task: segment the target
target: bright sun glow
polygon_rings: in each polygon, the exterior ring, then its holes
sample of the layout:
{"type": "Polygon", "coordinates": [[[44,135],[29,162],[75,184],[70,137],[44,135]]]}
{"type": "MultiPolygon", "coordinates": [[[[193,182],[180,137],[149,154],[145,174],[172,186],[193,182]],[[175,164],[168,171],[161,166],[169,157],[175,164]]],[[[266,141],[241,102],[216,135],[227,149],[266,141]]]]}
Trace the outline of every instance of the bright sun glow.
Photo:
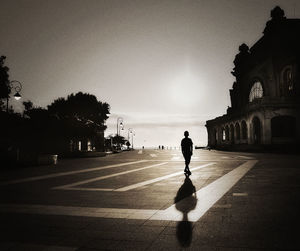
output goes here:
{"type": "Polygon", "coordinates": [[[170,93],[172,101],[176,103],[180,101],[183,106],[191,106],[196,105],[200,103],[202,98],[204,95],[204,84],[202,80],[196,75],[188,71],[187,71],[182,74],[177,76],[176,78],[171,81],[171,84],[170,93]]]}

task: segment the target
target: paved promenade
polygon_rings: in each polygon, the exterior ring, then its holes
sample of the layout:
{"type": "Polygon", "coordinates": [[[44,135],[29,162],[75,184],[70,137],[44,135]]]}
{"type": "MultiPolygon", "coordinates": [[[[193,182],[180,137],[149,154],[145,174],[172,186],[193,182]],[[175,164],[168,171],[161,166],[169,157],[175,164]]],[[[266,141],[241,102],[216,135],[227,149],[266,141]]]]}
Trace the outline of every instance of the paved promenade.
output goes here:
{"type": "Polygon", "coordinates": [[[300,250],[299,230],[300,222],[300,157],[291,155],[240,153],[200,150],[195,150],[190,167],[192,174],[188,179],[183,174],[184,162],[179,150],[137,150],[96,158],[68,159],[58,161],[58,165],[34,167],[0,172],[0,250],[56,250],[60,251],[91,250],[257,250],[300,250]]]}

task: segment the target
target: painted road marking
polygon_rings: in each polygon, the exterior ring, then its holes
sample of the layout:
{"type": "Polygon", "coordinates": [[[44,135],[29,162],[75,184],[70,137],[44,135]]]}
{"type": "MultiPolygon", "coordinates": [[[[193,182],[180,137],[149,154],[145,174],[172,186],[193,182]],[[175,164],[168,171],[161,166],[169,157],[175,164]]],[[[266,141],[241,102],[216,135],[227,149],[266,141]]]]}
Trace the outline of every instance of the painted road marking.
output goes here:
{"type": "Polygon", "coordinates": [[[236,156],[244,159],[254,159],[252,157],[244,156],[236,156]]]}
{"type": "Polygon", "coordinates": [[[155,154],[150,154],[151,157],[157,157],[157,155],[155,154]]]}
{"type": "Polygon", "coordinates": [[[89,172],[95,171],[112,168],[115,167],[119,167],[134,164],[145,162],[148,162],[148,160],[139,160],[141,161],[128,162],[117,164],[100,167],[91,168],[87,169],[83,169],[74,171],[63,172],[46,175],[32,177],[21,179],[12,180],[8,181],[0,182],[0,185],[6,185],[11,184],[22,183],[27,182],[40,180],[57,177],[75,174],[89,172]]]}
{"type": "Polygon", "coordinates": [[[106,188],[93,188],[83,187],[85,188],[77,187],[55,187],[51,189],[55,189],[65,190],[80,191],[99,191],[108,192],[113,191],[116,189],[106,188]]]}
{"type": "MultiPolygon", "coordinates": [[[[113,177],[122,175],[138,171],[143,170],[154,167],[160,166],[166,164],[167,164],[167,162],[163,162],[163,163],[156,164],[144,167],[126,171],[121,172],[103,176],[98,177],[81,181],[65,185],[52,188],[53,189],[66,189],[71,190],[67,188],[69,188],[77,186],[84,184],[90,183],[92,182],[110,178],[113,177]]],[[[114,189],[100,189],[102,190],[96,189],[99,191],[111,191],[114,189]]],[[[75,189],[77,190],[90,190],[90,191],[94,188],[87,189],[83,188],[75,189]]]]}
{"type": "Polygon", "coordinates": [[[123,218],[142,219],[149,218],[157,212],[157,210],[150,210],[130,209],[108,208],[83,207],[62,206],[46,205],[39,205],[17,204],[0,204],[0,212],[6,212],[25,213],[29,213],[47,215],[56,215],[79,216],[91,217],[110,218],[123,218]]]}
{"type": "MultiPolygon", "coordinates": [[[[192,161],[192,163],[207,162],[211,161],[215,162],[219,162],[230,161],[230,162],[237,161],[247,161],[246,159],[244,160],[234,158],[236,159],[229,159],[231,158],[225,159],[211,159],[213,158],[209,159],[199,158],[200,159],[196,159],[192,161]]],[[[172,162],[184,162],[184,159],[183,158],[176,160],[172,160],[172,158],[168,159],[162,159],[158,158],[160,159],[152,159],[148,161],[155,162],[169,161],[172,162]]]]}
{"type": "Polygon", "coordinates": [[[172,160],[178,160],[182,158],[179,156],[175,156],[170,159],[172,160]]]}
{"type": "Polygon", "coordinates": [[[142,154],[143,152],[144,151],[140,150],[139,149],[138,154],[142,154]]]}
{"type": "MultiPolygon", "coordinates": [[[[201,189],[196,192],[197,204],[194,210],[191,211],[188,215],[189,221],[196,222],[220,199],[246,174],[257,162],[257,160],[249,160],[243,164],[211,183],[205,187],[201,189]]],[[[157,213],[150,219],[155,220],[160,220],[163,218],[169,220],[173,220],[178,221],[182,220],[182,213],[176,209],[176,206],[179,208],[183,208],[189,200],[190,196],[180,201],[175,206],[175,204],[168,208],[162,212],[157,213]]]]}
{"type": "MultiPolygon", "coordinates": [[[[179,171],[181,172],[178,172],[164,176],[149,180],[135,184],[131,185],[121,188],[114,190],[115,191],[119,192],[123,192],[137,188],[143,186],[157,182],[163,180],[176,176],[184,174],[183,173],[183,171],[179,171]]],[[[216,164],[214,163],[209,163],[193,168],[189,169],[192,171],[194,171],[205,167],[216,164]]]]}
{"type": "Polygon", "coordinates": [[[212,206],[214,207],[212,208],[216,208],[227,209],[232,208],[232,205],[231,204],[227,204],[219,205],[221,204],[216,204],[212,206]]]}
{"type": "MultiPolygon", "coordinates": [[[[39,214],[46,215],[58,215],[81,216],[89,217],[112,218],[133,219],[156,220],[163,220],[182,221],[183,217],[182,212],[178,211],[175,204],[164,210],[131,209],[107,208],[80,207],[64,206],[42,205],[15,204],[0,204],[0,212],[39,214]]],[[[257,162],[257,160],[250,160],[243,164],[196,192],[197,202],[195,209],[188,214],[188,220],[194,222],[198,221],[209,209],[233,187],[257,162]]],[[[182,205],[176,206],[179,208],[185,208],[183,206],[189,201],[189,197],[187,197],[177,203],[182,205]]]]}
{"type": "Polygon", "coordinates": [[[248,196],[248,193],[234,193],[231,195],[236,196],[248,196]]]}

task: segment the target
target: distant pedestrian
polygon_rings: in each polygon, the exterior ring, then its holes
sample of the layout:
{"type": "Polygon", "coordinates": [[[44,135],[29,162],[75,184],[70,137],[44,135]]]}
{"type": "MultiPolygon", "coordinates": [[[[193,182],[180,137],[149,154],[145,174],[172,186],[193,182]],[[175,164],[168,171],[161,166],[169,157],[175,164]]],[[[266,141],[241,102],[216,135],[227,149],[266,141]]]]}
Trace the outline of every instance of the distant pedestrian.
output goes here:
{"type": "Polygon", "coordinates": [[[184,170],[185,174],[190,175],[191,175],[191,173],[189,167],[190,161],[193,154],[193,144],[192,140],[188,137],[190,132],[186,131],[184,133],[185,138],[182,139],[181,143],[181,147],[182,153],[185,159],[185,168],[184,170]]]}

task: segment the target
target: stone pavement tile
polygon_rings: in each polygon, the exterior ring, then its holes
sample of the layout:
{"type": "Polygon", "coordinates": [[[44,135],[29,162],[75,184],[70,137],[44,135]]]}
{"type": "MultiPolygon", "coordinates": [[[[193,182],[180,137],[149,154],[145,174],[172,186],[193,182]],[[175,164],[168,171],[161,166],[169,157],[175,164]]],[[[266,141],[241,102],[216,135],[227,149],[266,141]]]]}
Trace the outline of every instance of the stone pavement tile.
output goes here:
{"type": "Polygon", "coordinates": [[[146,221],[147,220],[133,219],[125,219],[125,223],[129,225],[131,224],[134,225],[139,226],[143,225],[146,221]]]}
{"type": "Polygon", "coordinates": [[[108,223],[104,224],[98,225],[93,225],[89,226],[89,229],[97,230],[101,231],[114,232],[134,232],[138,231],[139,226],[124,224],[117,224],[111,225],[108,223]]]}
{"type": "Polygon", "coordinates": [[[148,249],[149,250],[182,250],[182,248],[179,243],[179,242],[176,237],[176,235],[160,235],[151,245],[148,249]]]}
{"type": "Polygon", "coordinates": [[[118,245],[120,241],[118,240],[111,240],[99,239],[95,238],[97,239],[93,239],[82,246],[77,250],[88,250],[92,249],[99,250],[116,250],[119,245],[118,245]]]}
{"type": "Polygon", "coordinates": [[[151,241],[155,238],[163,231],[165,227],[163,226],[154,226],[140,225],[128,224],[129,220],[116,225],[113,223],[111,226],[107,220],[105,223],[100,224],[100,221],[96,224],[91,224],[88,228],[88,229],[99,232],[99,238],[101,239],[118,240],[136,240],[140,241],[151,240],[151,241]]]}
{"type": "Polygon", "coordinates": [[[71,231],[68,229],[65,230],[66,237],[60,240],[59,244],[65,246],[75,246],[79,247],[84,245],[94,239],[100,235],[101,235],[101,232],[100,231],[96,231],[82,230],[77,230],[79,231],[73,230],[71,231]]]}
{"type": "Polygon", "coordinates": [[[9,250],[10,251],[73,251],[77,250],[77,247],[69,247],[61,246],[49,245],[30,243],[10,243],[10,244],[6,246],[6,247],[10,247],[7,249],[6,250],[4,245],[0,244],[0,250],[3,251],[9,250]]]}
{"type": "Polygon", "coordinates": [[[61,227],[68,228],[81,229],[85,228],[91,224],[91,220],[93,220],[89,217],[82,217],[64,216],[48,216],[46,217],[38,219],[43,223],[41,223],[39,224],[44,225],[56,227],[61,227]]]}
{"type": "Polygon", "coordinates": [[[173,226],[169,226],[165,227],[163,231],[162,232],[163,235],[176,235],[177,227],[179,222],[178,222],[176,227],[173,226]]]}
{"type": "Polygon", "coordinates": [[[14,250],[19,244],[15,242],[0,242],[0,249],[1,251],[5,251],[14,250]]]}
{"type": "Polygon", "coordinates": [[[93,219],[89,224],[87,228],[93,230],[97,231],[118,232],[125,232],[123,231],[134,232],[139,231],[138,229],[144,224],[144,220],[119,219],[101,218],[91,218],[93,219]]]}
{"type": "Polygon", "coordinates": [[[270,239],[269,236],[269,232],[252,231],[248,231],[241,226],[232,227],[234,226],[232,225],[231,224],[230,228],[222,228],[222,232],[221,230],[213,239],[214,242],[217,246],[222,247],[238,247],[246,249],[274,249],[274,244],[271,237],[270,239]]]}
{"type": "Polygon", "coordinates": [[[118,244],[117,248],[114,250],[148,250],[152,242],[148,241],[138,241],[134,240],[136,241],[120,241],[118,244]]]}
{"type": "MultiPolygon", "coordinates": [[[[80,248],[79,248],[75,251],[92,251],[107,250],[111,250],[109,249],[97,249],[99,248],[95,249],[95,248],[82,247],[80,248]]],[[[115,249],[110,249],[113,250],[115,249]]]]}
{"type": "Polygon", "coordinates": [[[5,241],[9,241],[26,243],[28,242],[42,244],[52,245],[62,241],[60,240],[66,237],[64,231],[60,232],[55,228],[51,227],[31,228],[29,227],[25,228],[19,227],[21,228],[10,229],[6,229],[6,231],[2,231],[2,233],[0,236],[0,240],[5,241]]]}
{"type": "Polygon", "coordinates": [[[210,245],[198,241],[193,239],[193,236],[189,243],[189,241],[185,240],[179,240],[176,235],[161,235],[159,239],[152,243],[148,250],[181,250],[210,251],[216,251],[217,249],[214,245],[214,244],[210,245]]]}
{"type": "Polygon", "coordinates": [[[193,229],[192,234],[192,242],[197,244],[199,246],[208,246],[215,245],[214,236],[210,231],[205,231],[207,230],[200,231],[202,232],[197,231],[197,229],[193,229]]]}
{"type": "Polygon", "coordinates": [[[266,251],[271,249],[257,248],[253,248],[255,249],[251,248],[235,247],[225,247],[219,246],[221,247],[217,247],[216,250],[217,251],[253,251],[262,250],[260,251],[266,250],[266,251]]]}
{"type": "MultiPolygon", "coordinates": [[[[208,212],[204,214],[201,218],[201,222],[205,222],[207,224],[212,224],[214,222],[222,222],[222,218],[223,214],[219,213],[213,212],[208,211],[208,212]]],[[[218,210],[217,212],[219,212],[218,210]]]]}
{"type": "Polygon", "coordinates": [[[142,224],[144,225],[142,226],[167,226],[171,223],[169,221],[159,220],[148,220],[142,224]]]}
{"type": "Polygon", "coordinates": [[[11,215],[10,218],[14,217],[14,221],[18,221],[18,226],[23,221],[25,225],[29,225],[32,227],[61,227],[68,228],[81,229],[87,227],[90,223],[92,218],[88,217],[77,217],[69,216],[63,215],[65,216],[49,215],[45,215],[23,214],[14,214],[16,215],[11,215]]]}
{"type": "Polygon", "coordinates": [[[133,239],[136,241],[144,241],[151,242],[157,239],[163,231],[165,228],[166,227],[156,226],[144,226],[139,228],[139,231],[135,232],[134,235],[135,238],[133,239]]]}
{"type": "Polygon", "coordinates": [[[62,245],[73,246],[84,246],[94,240],[110,240],[114,241],[127,240],[134,240],[134,235],[130,232],[115,232],[101,231],[87,230],[84,230],[76,232],[71,236],[70,236],[62,241],[62,245]]]}
{"type": "Polygon", "coordinates": [[[200,243],[196,242],[192,242],[190,246],[186,249],[188,250],[203,251],[218,251],[217,247],[213,246],[215,245],[210,246],[208,245],[204,245],[200,243]]]}
{"type": "Polygon", "coordinates": [[[168,227],[176,227],[178,224],[178,222],[176,221],[170,221],[168,225],[168,227]]]}
{"type": "Polygon", "coordinates": [[[128,224],[128,221],[125,219],[106,219],[102,218],[98,219],[95,218],[93,222],[92,222],[88,225],[88,229],[91,229],[97,231],[97,230],[102,231],[106,231],[110,232],[113,231],[117,231],[117,232],[126,230],[128,231],[136,229],[136,226],[133,224],[128,224]]]}

